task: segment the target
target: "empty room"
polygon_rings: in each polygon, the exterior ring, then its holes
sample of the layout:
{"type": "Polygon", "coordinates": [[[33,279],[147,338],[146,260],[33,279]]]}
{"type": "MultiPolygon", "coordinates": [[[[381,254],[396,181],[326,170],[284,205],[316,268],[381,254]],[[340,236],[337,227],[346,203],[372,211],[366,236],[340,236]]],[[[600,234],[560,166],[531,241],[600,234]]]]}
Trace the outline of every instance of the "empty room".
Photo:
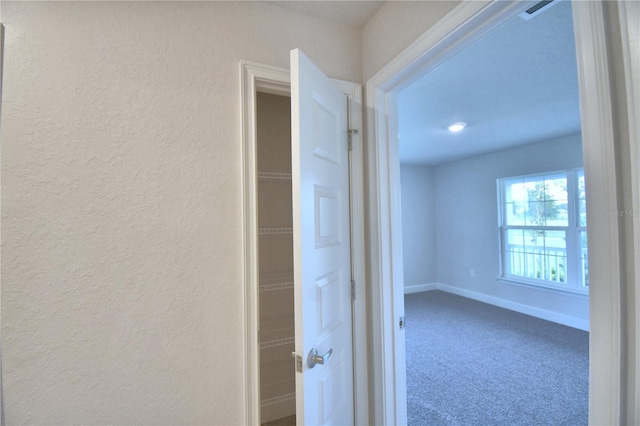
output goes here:
{"type": "Polygon", "coordinates": [[[510,18],[402,90],[398,95],[399,139],[406,330],[407,406],[409,424],[588,424],[589,310],[585,185],[574,35],[570,2],[557,2],[510,18]]]}

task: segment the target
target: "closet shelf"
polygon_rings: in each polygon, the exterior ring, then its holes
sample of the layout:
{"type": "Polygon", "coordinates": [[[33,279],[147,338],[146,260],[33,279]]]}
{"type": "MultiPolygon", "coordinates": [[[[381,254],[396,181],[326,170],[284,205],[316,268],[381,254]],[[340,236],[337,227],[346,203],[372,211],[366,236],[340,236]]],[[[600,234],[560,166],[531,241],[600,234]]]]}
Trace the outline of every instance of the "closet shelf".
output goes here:
{"type": "Polygon", "coordinates": [[[260,284],[275,284],[277,283],[293,281],[293,277],[294,273],[293,270],[287,269],[288,270],[274,271],[260,274],[259,279],[260,284]]]}
{"type": "Polygon", "coordinates": [[[295,342],[295,337],[287,337],[289,338],[284,338],[273,340],[268,341],[260,342],[260,349],[263,349],[272,347],[285,345],[290,344],[294,344],[295,342]]]}
{"type": "Polygon", "coordinates": [[[263,325],[270,324],[274,324],[283,322],[293,324],[294,318],[293,306],[290,311],[280,311],[268,315],[264,314],[260,315],[260,320],[263,325]]]}
{"type": "MultiPolygon", "coordinates": [[[[260,360],[260,367],[263,369],[267,369],[270,371],[281,369],[287,369],[290,367],[293,360],[289,353],[286,357],[280,357],[277,359],[268,362],[263,359],[260,360]]],[[[284,375],[278,377],[285,377],[284,375]]]]}
{"type": "Polygon", "coordinates": [[[267,320],[262,319],[259,339],[260,342],[278,341],[284,338],[292,338],[295,334],[294,314],[292,313],[286,313],[280,317],[275,317],[271,319],[267,320]]]}
{"type": "Polygon", "coordinates": [[[272,398],[266,399],[261,401],[261,405],[262,407],[275,404],[286,401],[290,400],[295,399],[296,395],[295,391],[291,393],[272,398]]]}
{"type": "Polygon", "coordinates": [[[290,339],[294,338],[295,334],[295,329],[293,323],[288,326],[269,330],[260,330],[260,336],[259,341],[265,343],[282,341],[282,339],[290,339]]]}
{"type": "Polygon", "coordinates": [[[258,179],[261,180],[280,180],[291,181],[292,179],[292,174],[290,173],[286,173],[264,172],[258,172],[258,179]]]}
{"type": "MultiPolygon", "coordinates": [[[[285,379],[268,383],[262,383],[260,387],[260,392],[262,400],[267,400],[291,393],[295,392],[295,373],[292,377],[288,377],[285,379]]],[[[290,361],[293,361],[293,358],[289,358],[290,361]]]]}
{"type": "Polygon", "coordinates": [[[291,289],[295,286],[293,281],[287,281],[289,282],[284,282],[268,284],[261,284],[259,287],[260,292],[276,291],[278,290],[291,289]]]}
{"type": "Polygon", "coordinates": [[[259,229],[259,235],[263,235],[284,234],[292,234],[293,232],[293,228],[291,227],[282,227],[272,228],[262,227],[260,228],[259,229]]]}

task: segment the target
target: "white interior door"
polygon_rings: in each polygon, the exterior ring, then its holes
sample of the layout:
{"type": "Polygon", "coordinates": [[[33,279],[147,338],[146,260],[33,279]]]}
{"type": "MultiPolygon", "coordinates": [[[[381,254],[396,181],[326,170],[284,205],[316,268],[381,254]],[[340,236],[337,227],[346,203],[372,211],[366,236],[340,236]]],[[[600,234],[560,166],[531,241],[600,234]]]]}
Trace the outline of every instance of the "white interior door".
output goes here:
{"type": "Polygon", "coordinates": [[[298,49],[291,51],[292,153],[294,254],[295,342],[296,355],[301,357],[302,364],[296,373],[297,421],[298,425],[342,425],[354,423],[350,249],[348,132],[346,96],[298,49]],[[317,350],[317,360],[314,367],[310,354],[317,350]]]}

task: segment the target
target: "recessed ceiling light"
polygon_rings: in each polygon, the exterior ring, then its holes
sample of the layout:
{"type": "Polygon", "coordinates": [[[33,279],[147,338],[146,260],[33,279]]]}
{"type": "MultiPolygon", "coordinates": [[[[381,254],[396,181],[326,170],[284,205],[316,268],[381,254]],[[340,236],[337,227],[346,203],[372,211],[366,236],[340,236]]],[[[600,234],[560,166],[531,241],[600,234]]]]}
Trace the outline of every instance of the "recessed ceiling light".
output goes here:
{"type": "Polygon", "coordinates": [[[466,124],[467,123],[461,122],[456,122],[458,123],[454,123],[448,127],[448,130],[453,133],[455,133],[459,132],[465,128],[466,124]]]}

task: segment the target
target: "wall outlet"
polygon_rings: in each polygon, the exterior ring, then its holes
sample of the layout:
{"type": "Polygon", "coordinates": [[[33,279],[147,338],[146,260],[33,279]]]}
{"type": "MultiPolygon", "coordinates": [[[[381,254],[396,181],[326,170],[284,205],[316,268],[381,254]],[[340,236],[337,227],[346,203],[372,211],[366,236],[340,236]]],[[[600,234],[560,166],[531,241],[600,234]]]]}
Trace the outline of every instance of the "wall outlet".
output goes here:
{"type": "Polygon", "coordinates": [[[476,272],[475,269],[470,269],[469,271],[469,275],[470,277],[474,277],[476,276],[476,272]]]}

